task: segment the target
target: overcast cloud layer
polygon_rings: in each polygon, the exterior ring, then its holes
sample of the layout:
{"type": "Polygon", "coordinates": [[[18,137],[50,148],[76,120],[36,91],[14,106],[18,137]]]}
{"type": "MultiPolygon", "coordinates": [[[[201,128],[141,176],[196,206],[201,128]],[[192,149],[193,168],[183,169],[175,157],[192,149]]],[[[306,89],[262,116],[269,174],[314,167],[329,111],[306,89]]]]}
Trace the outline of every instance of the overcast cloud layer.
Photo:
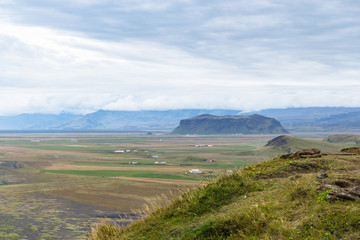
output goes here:
{"type": "Polygon", "coordinates": [[[222,108],[252,110],[272,108],[315,106],[360,106],[360,4],[358,0],[255,0],[251,1],[235,0],[77,0],[0,0],[0,115],[9,115],[21,113],[56,113],[63,112],[86,113],[100,109],[121,110],[198,108],[222,108]]]}

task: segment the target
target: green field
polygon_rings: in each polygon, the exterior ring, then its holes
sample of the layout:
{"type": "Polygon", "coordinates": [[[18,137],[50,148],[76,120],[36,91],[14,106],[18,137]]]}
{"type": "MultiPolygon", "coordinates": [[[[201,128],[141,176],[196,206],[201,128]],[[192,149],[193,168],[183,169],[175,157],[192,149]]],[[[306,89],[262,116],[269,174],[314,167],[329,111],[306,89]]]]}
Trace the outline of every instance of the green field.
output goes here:
{"type": "Polygon", "coordinates": [[[37,145],[35,146],[21,146],[23,147],[30,148],[47,150],[60,151],[88,151],[107,150],[115,150],[118,148],[107,146],[77,146],[55,145],[37,145]]]}
{"type": "Polygon", "coordinates": [[[124,171],[116,170],[118,171],[108,170],[45,170],[42,172],[52,173],[63,174],[80,175],[85,176],[106,177],[117,177],[121,176],[128,177],[149,178],[169,179],[182,180],[188,180],[199,181],[202,179],[191,177],[185,176],[181,176],[165,174],[158,173],[150,171],[124,171]]]}

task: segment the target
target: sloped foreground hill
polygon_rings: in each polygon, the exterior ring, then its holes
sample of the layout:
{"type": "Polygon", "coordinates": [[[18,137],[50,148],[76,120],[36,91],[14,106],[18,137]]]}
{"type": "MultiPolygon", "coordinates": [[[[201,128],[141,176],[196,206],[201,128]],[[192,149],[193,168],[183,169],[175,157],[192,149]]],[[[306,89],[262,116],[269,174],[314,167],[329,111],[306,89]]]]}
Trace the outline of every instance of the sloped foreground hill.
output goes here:
{"type": "Polygon", "coordinates": [[[282,154],[294,152],[302,149],[315,148],[319,149],[323,152],[336,152],[345,146],[344,145],[320,141],[305,139],[288,135],[281,135],[269,141],[262,149],[256,150],[257,153],[260,154],[272,156],[276,156],[282,154]]]}
{"type": "Polygon", "coordinates": [[[360,135],[348,134],[334,134],[325,138],[324,141],[332,143],[353,144],[360,144],[360,135]]]}
{"type": "Polygon", "coordinates": [[[278,240],[287,239],[359,239],[360,232],[360,155],[343,155],[324,155],[319,158],[305,158],[294,160],[278,158],[242,169],[232,174],[227,174],[210,184],[186,192],[179,197],[172,200],[168,206],[164,207],[154,208],[151,215],[129,226],[122,228],[107,224],[100,224],[91,234],[89,239],[93,240],[106,239],[249,239],[274,239],[278,240]]]}
{"type": "Polygon", "coordinates": [[[241,134],[276,134],[287,133],[287,132],[276,119],[266,117],[256,114],[248,116],[229,115],[227,116],[216,116],[208,114],[198,116],[187,119],[181,120],[179,126],[171,132],[174,134],[241,134]]]}

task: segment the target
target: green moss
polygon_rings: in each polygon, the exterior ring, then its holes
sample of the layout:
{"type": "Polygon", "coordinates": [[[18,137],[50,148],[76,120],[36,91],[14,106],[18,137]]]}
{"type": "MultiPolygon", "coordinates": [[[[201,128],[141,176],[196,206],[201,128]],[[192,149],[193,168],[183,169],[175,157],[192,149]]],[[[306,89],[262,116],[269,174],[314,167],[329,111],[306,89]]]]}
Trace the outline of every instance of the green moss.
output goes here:
{"type": "Polygon", "coordinates": [[[329,193],[333,191],[334,190],[327,190],[322,192],[321,192],[318,197],[317,200],[321,201],[325,201],[329,193]]]}

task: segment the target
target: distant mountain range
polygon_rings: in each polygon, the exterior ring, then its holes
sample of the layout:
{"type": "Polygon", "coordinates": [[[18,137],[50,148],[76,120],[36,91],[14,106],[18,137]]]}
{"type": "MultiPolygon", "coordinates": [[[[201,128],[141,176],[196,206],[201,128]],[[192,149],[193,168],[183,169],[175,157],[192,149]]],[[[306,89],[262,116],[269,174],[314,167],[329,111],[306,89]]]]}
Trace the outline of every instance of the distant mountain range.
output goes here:
{"type": "Polygon", "coordinates": [[[248,116],[231,115],[223,116],[216,116],[208,114],[202,115],[186,119],[180,121],[180,125],[174,130],[173,129],[172,134],[199,134],[203,135],[210,134],[277,134],[288,133],[281,125],[278,121],[273,118],[266,117],[256,114],[248,116]]]}
{"type": "Polygon", "coordinates": [[[240,113],[242,115],[260,114],[269,117],[276,118],[283,126],[285,128],[291,132],[303,132],[310,131],[308,132],[318,131],[331,132],[354,131],[360,131],[360,108],[336,107],[311,107],[307,108],[299,108],[277,109],[270,109],[252,112],[240,113]]]}
{"type": "Polygon", "coordinates": [[[23,114],[15,116],[0,116],[0,130],[173,130],[179,123],[181,119],[187,118],[202,114],[227,115],[237,115],[241,110],[229,110],[215,109],[211,110],[203,109],[185,109],[183,110],[174,110],[154,111],[150,110],[138,111],[114,111],[100,110],[86,115],[66,114],[23,114]]]}
{"type": "Polygon", "coordinates": [[[282,126],[290,132],[313,131],[341,132],[348,131],[360,131],[360,108],[330,107],[313,107],[309,108],[270,109],[252,112],[243,112],[240,110],[231,110],[217,109],[213,110],[205,109],[191,109],[155,111],[150,110],[140,111],[113,111],[101,110],[84,115],[63,113],[61,114],[22,114],[14,116],[0,116],[0,130],[118,130],[122,131],[133,130],[172,130],[178,126],[180,120],[185,119],[204,114],[208,114],[220,116],[227,115],[248,115],[257,114],[269,117],[274,118],[280,122],[282,126]]]}

